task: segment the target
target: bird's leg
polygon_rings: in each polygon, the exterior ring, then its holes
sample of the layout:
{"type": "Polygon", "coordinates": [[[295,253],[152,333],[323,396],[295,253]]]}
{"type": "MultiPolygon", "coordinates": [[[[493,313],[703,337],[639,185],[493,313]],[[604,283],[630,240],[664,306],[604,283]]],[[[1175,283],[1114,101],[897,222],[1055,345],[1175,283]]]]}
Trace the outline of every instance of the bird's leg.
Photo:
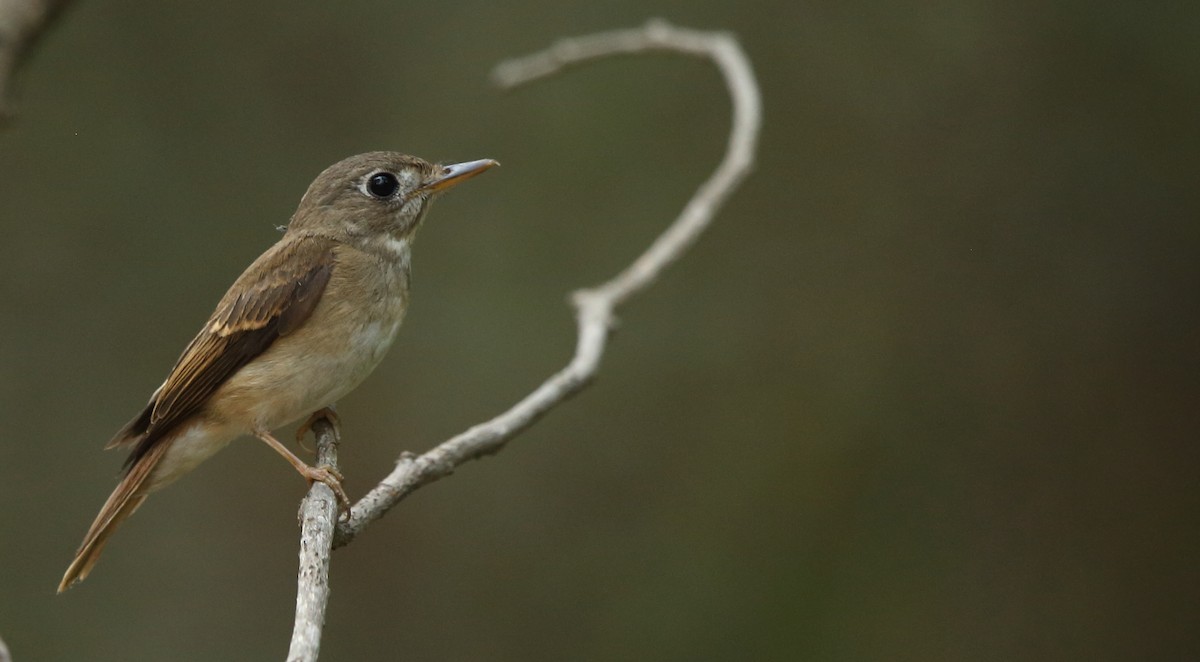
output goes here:
{"type": "Polygon", "coordinates": [[[313,467],[301,460],[289,450],[268,431],[259,429],[254,431],[254,435],[264,442],[278,453],[286,460],[311,484],[318,481],[328,486],[335,494],[344,512],[349,512],[351,503],[340,482],[344,477],[332,467],[326,466],[313,467]]]}
{"type": "Polygon", "coordinates": [[[329,405],[312,413],[296,430],[296,441],[303,447],[304,437],[311,431],[312,425],[319,420],[324,419],[329,422],[334,429],[335,437],[340,438],[340,417],[337,413],[333,405],[329,405]]]}

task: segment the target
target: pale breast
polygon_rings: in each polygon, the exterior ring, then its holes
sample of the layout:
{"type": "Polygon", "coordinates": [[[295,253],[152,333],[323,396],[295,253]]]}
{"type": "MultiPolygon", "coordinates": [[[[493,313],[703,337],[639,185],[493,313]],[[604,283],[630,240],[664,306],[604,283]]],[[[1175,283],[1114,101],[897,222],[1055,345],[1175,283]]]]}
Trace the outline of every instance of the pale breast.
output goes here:
{"type": "Polygon", "coordinates": [[[255,426],[271,429],[284,425],[334,403],[362,382],[378,365],[391,345],[403,320],[408,301],[408,260],[391,261],[344,246],[339,246],[336,263],[328,285],[311,317],[294,332],[275,341],[269,349],[235,374],[219,391],[213,402],[218,416],[243,422],[248,430],[255,426]]]}

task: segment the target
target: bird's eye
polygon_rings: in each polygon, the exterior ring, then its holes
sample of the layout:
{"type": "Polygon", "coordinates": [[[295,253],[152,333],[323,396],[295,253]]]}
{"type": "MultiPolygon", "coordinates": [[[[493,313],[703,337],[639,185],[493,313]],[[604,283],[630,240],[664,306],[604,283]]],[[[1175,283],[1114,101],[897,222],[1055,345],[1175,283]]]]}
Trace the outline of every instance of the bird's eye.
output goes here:
{"type": "Polygon", "coordinates": [[[386,198],[392,196],[399,189],[399,182],[394,174],[387,172],[380,172],[370,176],[366,183],[366,189],[369,194],[377,198],[386,198]]]}

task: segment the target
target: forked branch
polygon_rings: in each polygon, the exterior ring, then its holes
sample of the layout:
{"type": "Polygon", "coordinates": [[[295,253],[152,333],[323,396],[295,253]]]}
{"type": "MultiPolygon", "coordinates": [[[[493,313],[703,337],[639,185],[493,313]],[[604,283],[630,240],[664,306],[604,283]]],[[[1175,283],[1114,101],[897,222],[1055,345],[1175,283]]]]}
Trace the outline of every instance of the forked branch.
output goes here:
{"type": "MultiPolygon", "coordinates": [[[[662,271],[686,252],[753,167],[761,118],[760,93],[749,62],[735,38],[728,34],[688,30],[655,19],[642,27],[562,40],[545,51],[501,63],[494,71],[494,79],[505,90],[550,76],[571,66],[614,55],[661,51],[707,58],[715,64],[723,76],[733,102],[732,125],[726,152],[715,171],[700,187],[672,224],[629,266],[606,283],[574,292],[572,299],[576,311],[578,335],[575,353],[570,362],[509,410],[488,421],[475,426],[419,455],[403,453],[393,471],[354,505],[347,521],[334,524],[327,515],[337,509],[331,489],[316,483],[302,506],[301,569],[299,580],[297,618],[289,660],[316,660],[326,597],[330,533],[334,548],[350,543],[369,523],[379,518],[412,492],[449,474],[466,461],[499,451],[506,443],[553,408],[586,386],[597,372],[618,306],[651,284],[662,271]],[[302,595],[321,602],[319,608],[301,604],[302,595]]],[[[334,459],[332,431],[326,427],[318,437],[318,450],[326,463],[334,459]]]]}

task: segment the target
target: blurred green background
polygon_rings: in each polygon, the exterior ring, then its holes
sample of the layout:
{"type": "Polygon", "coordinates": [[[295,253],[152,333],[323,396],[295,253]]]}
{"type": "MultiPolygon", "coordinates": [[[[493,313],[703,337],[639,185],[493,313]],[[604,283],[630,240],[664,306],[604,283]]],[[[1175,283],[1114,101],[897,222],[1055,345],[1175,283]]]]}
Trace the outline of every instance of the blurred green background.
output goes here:
{"type": "Polygon", "coordinates": [[[362,150],[395,149],[442,161],[494,157],[505,164],[438,203],[416,249],[414,302],[392,355],[341,407],[348,491],[361,495],[404,450],[420,451],[507,407],[567,360],[575,339],[567,292],[609,277],[666,225],[723,151],[729,104],[717,73],[706,63],[671,55],[606,61],[508,95],[487,83],[491,66],[566,36],[640,24],[649,17],[736,33],[753,59],[764,93],[765,119],[758,170],[691,253],[626,310],[598,381],[504,450],[418,493],[335,557],[323,660],[1194,660],[1200,652],[1198,429],[1200,284],[1200,5],[1058,2],[527,2],[157,3],[80,0],[40,47],[24,73],[19,121],[0,132],[0,632],[18,660],[279,660],[291,631],[300,479],[261,443],[240,441],[152,500],[115,536],[91,580],[58,598],[53,589],[124,459],[100,447],[142,405],[233,278],[275,239],[310,180],[328,164],[362,150]]]}

